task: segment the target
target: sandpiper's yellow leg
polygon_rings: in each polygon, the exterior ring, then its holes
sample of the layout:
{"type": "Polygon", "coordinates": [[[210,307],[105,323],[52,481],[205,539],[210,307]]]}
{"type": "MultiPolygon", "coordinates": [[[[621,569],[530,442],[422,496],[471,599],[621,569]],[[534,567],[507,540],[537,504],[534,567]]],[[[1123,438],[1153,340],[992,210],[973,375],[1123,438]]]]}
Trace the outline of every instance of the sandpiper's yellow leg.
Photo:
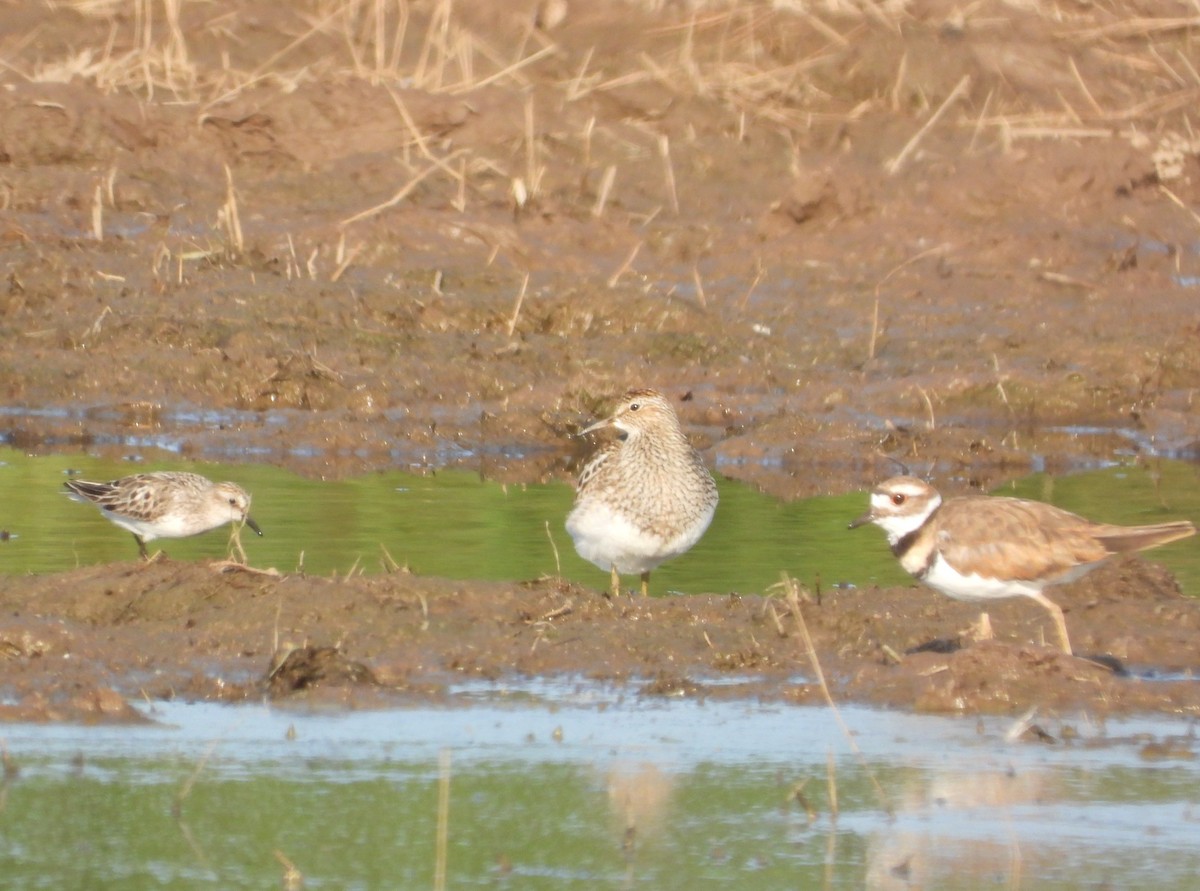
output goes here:
{"type": "Polygon", "coordinates": [[[615,599],[620,595],[620,577],[615,565],[611,569],[611,579],[610,596],[615,599]]]}
{"type": "Polygon", "coordinates": [[[650,575],[650,571],[646,571],[641,574],[641,593],[643,597],[648,597],[648,586],[650,575]]]}

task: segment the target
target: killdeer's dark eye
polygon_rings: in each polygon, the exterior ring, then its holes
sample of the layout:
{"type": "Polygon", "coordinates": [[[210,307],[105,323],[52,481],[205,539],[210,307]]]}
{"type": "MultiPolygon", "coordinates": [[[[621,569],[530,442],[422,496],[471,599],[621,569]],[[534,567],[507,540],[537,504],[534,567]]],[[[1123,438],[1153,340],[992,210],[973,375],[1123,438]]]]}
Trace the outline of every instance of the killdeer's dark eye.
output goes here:
{"type": "Polygon", "coordinates": [[[891,496],[891,500],[894,505],[898,506],[902,505],[906,501],[907,497],[904,493],[895,493],[891,496]]]}

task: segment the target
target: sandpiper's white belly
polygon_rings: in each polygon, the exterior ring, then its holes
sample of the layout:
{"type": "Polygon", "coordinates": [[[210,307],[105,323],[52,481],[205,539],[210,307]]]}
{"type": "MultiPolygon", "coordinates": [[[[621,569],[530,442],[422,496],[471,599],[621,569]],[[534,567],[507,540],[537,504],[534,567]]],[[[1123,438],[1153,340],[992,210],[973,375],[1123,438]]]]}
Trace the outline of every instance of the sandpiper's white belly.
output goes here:
{"type": "Polygon", "coordinates": [[[121,515],[110,511],[104,511],[105,515],[116,525],[137,535],[147,542],[159,538],[180,538],[189,537],[212,528],[214,524],[203,522],[208,519],[202,515],[193,515],[180,512],[171,512],[165,513],[151,520],[143,520],[121,515]]]}
{"type": "Polygon", "coordinates": [[[638,574],[650,571],[666,560],[680,555],[690,549],[700,538],[709,526],[715,511],[715,504],[698,516],[695,522],[670,537],[649,532],[628,520],[625,515],[600,500],[586,499],[577,505],[567,518],[566,529],[573,538],[577,552],[585,559],[605,571],[615,568],[621,574],[638,574]]]}

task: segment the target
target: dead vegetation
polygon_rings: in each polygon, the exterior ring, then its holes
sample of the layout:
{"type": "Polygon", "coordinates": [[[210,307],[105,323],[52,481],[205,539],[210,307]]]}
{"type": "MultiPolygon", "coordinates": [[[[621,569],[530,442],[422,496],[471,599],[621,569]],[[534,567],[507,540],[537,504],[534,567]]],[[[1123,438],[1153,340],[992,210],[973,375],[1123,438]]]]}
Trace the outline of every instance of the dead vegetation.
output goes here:
{"type": "Polygon", "coordinates": [[[1200,98],[1195,42],[1200,20],[1192,3],[983,2],[964,10],[953,3],[799,3],[785,8],[744,0],[656,9],[657,4],[613,1],[571,11],[556,29],[544,31],[530,3],[502,7],[476,0],[320,0],[282,8],[264,3],[227,8],[184,0],[72,0],[38,14],[3,47],[9,74],[34,84],[90,83],[101,94],[126,93],[148,103],[186,107],[195,125],[225,118],[250,98],[257,107],[323,82],[361,81],[375,90],[377,123],[401,132],[387,147],[400,154],[411,175],[389,202],[345,218],[344,227],[409,199],[425,178],[438,179],[460,212],[470,196],[507,191],[517,214],[550,193],[560,202],[577,183],[575,211],[601,216],[621,192],[623,168],[658,155],[663,160],[660,204],[641,214],[679,213],[676,155],[704,137],[686,113],[698,101],[725,109],[715,126],[737,145],[765,129],[785,135],[799,153],[810,140],[854,140],[853,124],[873,115],[898,115],[909,131],[898,152],[889,150],[883,168],[894,174],[936,128],[971,132],[970,151],[1011,151],[1021,140],[1127,138],[1153,152],[1160,177],[1172,178],[1199,149],[1189,114],[1200,98]],[[455,147],[452,134],[473,116],[475,98],[491,88],[520,96],[522,132],[515,145],[455,147]],[[73,14],[94,22],[94,44],[55,39],[62,18],[73,14]],[[565,153],[575,164],[547,163],[549,155],[565,153]],[[602,112],[614,103],[623,112],[616,121],[602,112]],[[604,30],[590,26],[603,16],[604,30]]]}
{"type": "Polygon", "coordinates": [[[1028,428],[1051,419],[1130,423],[1133,404],[1182,413],[1200,380],[1190,363],[1153,393],[1123,320],[1146,292],[1159,299],[1137,317],[1137,336],[1160,349],[1194,287],[1200,147],[1193,120],[1200,94],[1195,3],[954,2],[604,2],[566,6],[469,0],[310,0],[305,3],[65,0],[13,6],[0,41],[0,205],[10,212],[0,231],[0,332],[31,350],[0,352],[7,401],[31,405],[112,401],[113,379],[93,369],[119,363],[121,400],[310,413],[312,436],[333,423],[370,425],[401,407],[412,420],[396,437],[470,439],[486,415],[493,429],[547,443],[529,417],[582,407],[584,395],[622,391],[631,377],[699,392],[724,431],[753,435],[781,413],[817,418],[834,448],[878,442],[881,428],[862,433],[862,416],[940,428],[974,423],[981,404],[998,418],[991,440],[1029,446],[1028,428]]]}

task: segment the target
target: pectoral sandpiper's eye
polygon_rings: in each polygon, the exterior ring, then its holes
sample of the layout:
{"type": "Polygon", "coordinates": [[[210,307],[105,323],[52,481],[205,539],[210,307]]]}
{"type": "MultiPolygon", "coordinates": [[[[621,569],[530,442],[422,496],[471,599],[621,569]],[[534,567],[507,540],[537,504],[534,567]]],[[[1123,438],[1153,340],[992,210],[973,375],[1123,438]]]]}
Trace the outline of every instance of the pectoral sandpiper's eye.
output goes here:
{"type": "Polygon", "coordinates": [[[639,410],[641,406],[639,402],[635,402],[630,404],[629,409],[631,411],[635,411],[639,410]]]}

